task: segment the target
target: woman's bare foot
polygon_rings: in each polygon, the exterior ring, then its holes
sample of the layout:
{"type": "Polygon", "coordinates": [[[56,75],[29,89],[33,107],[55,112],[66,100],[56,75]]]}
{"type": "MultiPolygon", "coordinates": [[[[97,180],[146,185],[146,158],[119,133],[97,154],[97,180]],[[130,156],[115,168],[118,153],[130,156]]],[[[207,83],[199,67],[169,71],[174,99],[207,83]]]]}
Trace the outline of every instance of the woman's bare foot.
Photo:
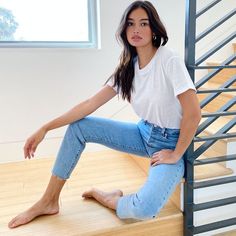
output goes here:
{"type": "Polygon", "coordinates": [[[26,211],[20,214],[11,220],[8,225],[9,228],[15,228],[21,225],[27,224],[37,217],[43,215],[51,215],[56,214],[59,212],[59,208],[58,203],[51,203],[47,204],[42,200],[39,201],[26,211]]]}
{"type": "Polygon", "coordinates": [[[87,198],[93,198],[106,207],[110,208],[115,210],[117,205],[118,199],[123,196],[123,192],[121,190],[117,190],[110,192],[104,192],[95,188],[92,188],[92,189],[83,193],[82,197],[87,198]]]}

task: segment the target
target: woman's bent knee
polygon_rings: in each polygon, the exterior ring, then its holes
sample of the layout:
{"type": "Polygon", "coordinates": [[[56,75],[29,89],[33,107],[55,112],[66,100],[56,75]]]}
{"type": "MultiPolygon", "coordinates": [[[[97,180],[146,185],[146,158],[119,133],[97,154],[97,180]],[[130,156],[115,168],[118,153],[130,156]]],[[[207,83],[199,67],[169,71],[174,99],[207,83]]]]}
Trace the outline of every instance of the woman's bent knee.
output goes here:
{"type": "Polygon", "coordinates": [[[142,200],[138,198],[137,194],[131,194],[133,195],[128,195],[121,198],[120,199],[117,206],[117,216],[122,219],[128,219],[130,218],[140,220],[146,220],[155,218],[158,213],[159,213],[161,207],[162,206],[158,207],[158,202],[150,202],[148,199],[143,201],[142,200]]]}
{"type": "Polygon", "coordinates": [[[67,129],[66,134],[67,135],[71,137],[73,137],[80,140],[83,143],[87,142],[86,141],[81,130],[81,126],[80,128],[82,120],[79,120],[75,122],[70,124],[69,125],[67,129]]]}

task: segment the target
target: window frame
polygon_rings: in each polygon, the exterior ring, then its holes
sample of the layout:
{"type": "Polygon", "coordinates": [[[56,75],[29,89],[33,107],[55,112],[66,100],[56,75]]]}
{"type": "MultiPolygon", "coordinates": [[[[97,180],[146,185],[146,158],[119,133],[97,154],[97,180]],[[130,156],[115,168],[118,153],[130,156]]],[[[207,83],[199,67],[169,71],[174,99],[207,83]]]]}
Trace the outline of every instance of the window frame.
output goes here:
{"type": "Polygon", "coordinates": [[[0,48],[86,48],[84,49],[91,48],[98,48],[98,34],[99,20],[98,16],[99,6],[99,0],[87,0],[88,2],[88,37],[88,41],[0,41],[0,48]]]}

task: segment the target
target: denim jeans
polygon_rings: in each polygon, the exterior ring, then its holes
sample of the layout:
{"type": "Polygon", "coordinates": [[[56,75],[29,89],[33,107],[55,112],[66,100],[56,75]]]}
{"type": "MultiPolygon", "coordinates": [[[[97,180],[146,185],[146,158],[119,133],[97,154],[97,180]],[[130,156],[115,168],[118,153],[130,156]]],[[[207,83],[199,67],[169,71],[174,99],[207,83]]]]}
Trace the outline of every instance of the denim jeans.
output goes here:
{"type": "MultiPolygon", "coordinates": [[[[73,123],[69,125],[67,130],[52,171],[52,174],[63,179],[68,179],[78,161],[85,146],[89,142],[98,143],[119,151],[130,153],[144,157],[151,158],[154,153],[163,149],[169,149],[174,150],[179,137],[180,129],[161,128],[141,119],[138,123],[124,122],[90,116],[73,123]]],[[[116,212],[118,217],[122,219],[126,219],[130,218],[134,219],[143,220],[156,217],[171,195],[182,178],[184,173],[184,162],[182,157],[176,164],[161,164],[154,167],[150,166],[148,176],[144,185],[135,193],[121,197],[118,202],[116,212]]]]}

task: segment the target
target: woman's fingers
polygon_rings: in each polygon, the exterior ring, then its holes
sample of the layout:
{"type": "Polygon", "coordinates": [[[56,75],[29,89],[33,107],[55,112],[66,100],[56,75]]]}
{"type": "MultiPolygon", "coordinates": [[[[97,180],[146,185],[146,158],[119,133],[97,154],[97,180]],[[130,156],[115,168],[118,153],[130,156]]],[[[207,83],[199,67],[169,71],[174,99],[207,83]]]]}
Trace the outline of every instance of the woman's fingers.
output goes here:
{"type": "Polygon", "coordinates": [[[158,160],[156,161],[152,163],[151,162],[151,166],[153,166],[153,167],[157,165],[161,164],[161,161],[158,160]]]}
{"type": "Polygon", "coordinates": [[[153,166],[161,163],[161,159],[160,155],[154,155],[156,156],[152,157],[151,161],[151,165],[153,166]]]}
{"type": "Polygon", "coordinates": [[[172,164],[176,162],[175,159],[172,154],[173,154],[173,150],[165,149],[162,150],[158,152],[154,153],[151,159],[151,165],[154,166],[161,164],[172,164]]]}
{"type": "Polygon", "coordinates": [[[31,157],[34,157],[34,154],[36,150],[37,146],[37,144],[33,144],[31,148],[31,157]]]}
{"type": "Polygon", "coordinates": [[[30,137],[27,140],[24,147],[24,155],[26,160],[26,158],[30,159],[34,157],[34,154],[36,150],[38,145],[43,139],[46,133],[47,132],[43,129],[40,129],[30,137]]]}
{"type": "Polygon", "coordinates": [[[24,155],[25,159],[28,158],[29,154],[29,145],[27,142],[24,147],[24,155]]]}
{"type": "Polygon", "coordinates": [[[24,152],[25,160],[26,158],[31,159],[31,157],[34,157],[34,153],[36,149],[37,145],[34,144],[35,141],[33,140],[27,140],[27,141],[24,147],[24,152]]]}
{"type": "Polygon", "coordinates": [[[25,154],[25,159],[28,159],[26,158],[30,159],[31,157],[30,151],[31,153],[30,147],[26,147],[24,152],[25,154]]]}
{"type": "Polygon", "coordinates": [[[160,160],[160,154],[161,153],[158,152],[154,153],[151,159],[151,165],[157,161],[160,160]]]}

